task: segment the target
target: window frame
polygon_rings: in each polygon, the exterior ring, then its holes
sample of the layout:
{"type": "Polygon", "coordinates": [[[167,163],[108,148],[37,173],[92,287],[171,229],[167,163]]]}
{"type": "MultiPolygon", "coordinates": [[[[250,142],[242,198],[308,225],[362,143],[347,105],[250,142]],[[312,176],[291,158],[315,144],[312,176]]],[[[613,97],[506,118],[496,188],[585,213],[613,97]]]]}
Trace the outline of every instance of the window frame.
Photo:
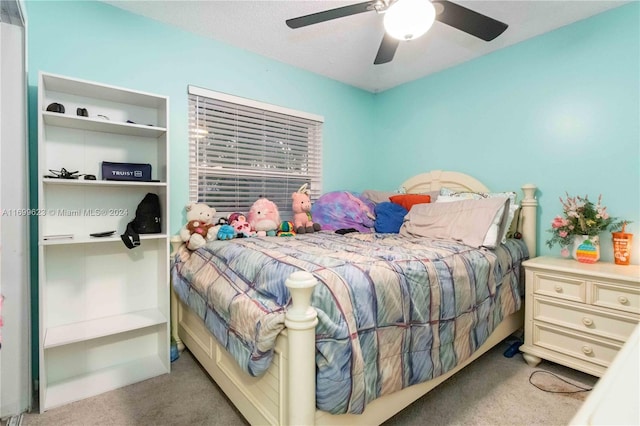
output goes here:
{"type": "Polygon", "coordinates": [[[278,206],[282,220],[291,220],[291,194],[306,182],[309,186],[312,203],[322,194],[322,146],[324,117],[318,115],[194,86],[188,85],[189,174],[189,197],[191,201],[203,202],[215,208],[219,215],[225,216],[234,212],[248,213],[250,206],[261,196],[268,198],[278,206]],[[281,161],[280,150],[291,152],[291,158],[281,161]],[[208,187],[217,187],[217,191],[210,191],[208,187]],[[234,136],[229,135],[235,130],[234,136]]]}

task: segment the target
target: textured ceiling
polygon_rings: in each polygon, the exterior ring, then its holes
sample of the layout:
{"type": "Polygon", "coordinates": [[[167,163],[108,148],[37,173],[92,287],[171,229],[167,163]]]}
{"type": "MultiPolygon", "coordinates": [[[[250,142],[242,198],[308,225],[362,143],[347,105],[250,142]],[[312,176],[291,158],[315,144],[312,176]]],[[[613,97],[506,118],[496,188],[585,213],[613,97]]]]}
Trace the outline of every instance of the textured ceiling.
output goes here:
{"type": "Polygon", "coordinates": [[[382,16],[372,11],[293,30],[284,25],[287,19],[338,7],[358,2],[317,0],[303,1],[181,1],[106,1],[115,6],[183,29],[252,52],[373,92],[379,92],[442,70],[491,52],[627,3],[627,1],[575,0],[557,0],[553,1],[531,0],[494,1],[474,0],[454,1],[459,4],[508,24],[508,28],[501,36],[490,42],[483,41],[437,21],[426,35],[416,40],[401,43],[392,62],[381,65],[372,64],[384,33],[382,16]]]}

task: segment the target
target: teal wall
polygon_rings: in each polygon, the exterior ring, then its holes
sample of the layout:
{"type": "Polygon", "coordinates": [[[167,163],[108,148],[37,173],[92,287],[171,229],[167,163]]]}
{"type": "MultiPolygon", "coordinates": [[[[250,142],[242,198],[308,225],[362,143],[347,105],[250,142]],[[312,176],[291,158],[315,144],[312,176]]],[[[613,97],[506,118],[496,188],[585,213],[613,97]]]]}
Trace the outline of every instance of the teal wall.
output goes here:
{"type": "MultiPolygon", "coordinates": [[[[593,198],[602,193],[612,215],[635,220],[629,231],[636,234],[633,263],[640,263],[640,128],[640,4],[635,2],[405,85],[375,95],[212,40],[206,39],[96,1],[26,1],[27,19],[32,206],[36,206],[37,88],[39,70],[170,96],[171,203],[171,232],[177,232],[184,222],[183,208],[188,200],[188,149],[187,88],[190,84],[324,116],[324,190],[349,189],[394,189],[409,176],[433,169],[461,170],[480,179],[494,190],[513,190],[525,183],[535,183],[539,188],[539,253],[550,253],[544,245],[549,221],[561,211],[558,197],[565,193],[588,194],[593,198]]],[[[33,324],[33,359],[37,359],[37,319],[33,324]]],[[[612,260],[610,243],[602,244],[604,260],[612,260]]],[[[37,271],[33,270],[32,294],[37,294],[37,271]]],[[[32,298],[32,317],[37,318],[37,299],[32,298]]],[[[32,232],[32,246],[37,247],[36,232],[32,232]]],[[[37,363],[33,363],[33,378],[38,376],[37,363]]]]}
{"type": "MultiPolygon", "coordinates": [[[[494,190],[518,189],[524,182],[539,185],[539,253],[551,252],[544,246],[549,220],[561,211],[558,197],[565,194],[589,194],[592,200],[602,193],[611,214],[636,221],[629,231],[637,233],[640,220],[640,24],[640,4],[635,2],[493,53],[436,74],[375,95],[293,67],[129,13],[99,2],[27,1],[31,149],[35,156],[37,75],[40,70],[167,95],[171,98],[171,229],[174,233],[183,224],[183,206],[188,200],[187,85],[191,84],[325,116],[323,190],[348,189],[394,189],[409,176],[431,169],[461,170],[477,177],[494,190]]],[[[611,246],[603,243],[603,258],[611,261],[611,246]]],[[[640,255],[636,238],[635,264],[640,255]]]]}
{"type": "MultiPolygon", "coordinates": [[[[37,123],[36,116],[38,71],[44,71],[169,96],[170,100],[171,210],[170,230],[175,234],[184,223],[184,207],[188,201],[188,125],[187,88],[189,84],[324,116],[323,141],[323,187],[325,191],[343,189],[346,182],[358,188],[365,185],[370,164],[363,153],[370,151],[373,133],[370,124],[374,94],[208,39],[127,12],[104,3],[91,1],[27,1],[30,132],[32,159],[37,155],[37,123]]],[[[32,182],[38,181],[33,166],[32,182]]]]}
{"type": "MultiPolygon", "coordinates": [[[[38,71],[51,72],[166,95],[171,98],[171,231],[177,231],[183,223],[183,208],[188,199],[187,85],[191,84],[324,116],[324,190],[346,189],[395,189],[405,178],[430,169],[460,170],[477,177],[494,190],[511,190],[529,182],[539,186],[539,254],[558,253],[545,247],[548,224],[561,209],[558,199],[566,191],[574,195],[588,194],[594,200],[600,193],[611,214],[635,221],[629,232],[638,233],[640,218],[640,3],[634,2],[438,73],[375,95],[287,65],[129,13],[101,2],[27,1],[31,145],[34,154],[37,134],[35,114],[38,71]]],[[[604,260],[612,260],[610,243],[602,244],[604,260]]],[[[634,249],[636,264],[640,256],[637,237],[634,249]]]]}
{"type": "MultiPolygon", "coordinates": [[[[540,213],[539,254],[551,252],[543,245],[551,218],[561,212],[558,197],[566,193],[588,195],[593,199],[602,194],[611,214],[635,221],[629,232],[638,233],[640,218],[640,118],[640,3],[634,2],[411,83],[375,95],[293,67],[129,13],[101,2],[27,1],[31,148],[35,164],[37,77],[40,70],[166,95],[171,98],[171,231],[177,231],[183,223],[183,206],[188,200],[187,85],[192,84],[324,116],[324,190],[377,188],[394,190],[406,177],[431,169],[461,170],[477,177],[494,190],[509,190],[530,182],[539,186],[540,213]]],[[[612,260],[610,243],[603,244],[603,259],[612,260]]],[[[640,258],[637,237],[634,264],[640,258]]]]}
{"type": "MultiPolygon", "coordinates": [[[[611,215],[635,221],[627,230],[636,234],[634,263],[639,263],[640,175],[640,3],[634,2],[433,75],[378,94],[374,102],[376,119],[370,122],[375,127],[378,150],[369,156],[378,171],[369,177],[380,189],[392,189],[407,177],[431,169],[460,170],[477,177],[493,190],[513,190],[525,183],[535,183],[539,189],[539,253],[559,253],[559,248],[549,250],[545,245],[552,218],[562,212],[558,198],[567,191],[573,195],[589,195],[594,202],[601,193],[611,215]]],[[[601,234],[603,259],[613,260],[609,234],[601,234]]]]}
{"type": "MultiPolygon", "coordinates": [[[[187,85],[193,85],[324,116],[323,141],[323,186],[325,191],[343,189],[347,183],[356,187],[365,187],[370,164],[364,153],[371,149],[373,137],[370,122],[373,110],[373,94],[290,66],[129,13],[104,3],[91,1],[26,1],[28,58],[31,206],[37,206],[37,95],[38,73],[42,71],[170,96],[170,217],[170,231],[176,234],[184,222],[184,207],[188,200],[188,126],[187,85]]],[[[31,294],[38,295],[37,280],[37,219],[31,217],[32,267],[31,294]]],[[[32,360],[38,360],[38,301],[35,296],[31,301],[32,325],[32,360]]],[[[32,362],[32,378],[38,378],[38,362],[32,362]]]]}

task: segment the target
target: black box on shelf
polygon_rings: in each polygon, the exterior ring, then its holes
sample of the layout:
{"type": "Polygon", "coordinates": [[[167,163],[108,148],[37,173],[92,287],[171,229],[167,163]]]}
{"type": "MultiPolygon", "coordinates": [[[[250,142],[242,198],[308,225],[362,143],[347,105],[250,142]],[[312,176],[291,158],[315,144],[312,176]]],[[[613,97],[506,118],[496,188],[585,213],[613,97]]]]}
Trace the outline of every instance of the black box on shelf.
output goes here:
{"type": "Polygon", "coordinates": [[[107,162],[103,160],[101,168],[103,180],[135,181],[152,181],[151,176],[152,168],[150,164],[130,163],[107,162]]]}

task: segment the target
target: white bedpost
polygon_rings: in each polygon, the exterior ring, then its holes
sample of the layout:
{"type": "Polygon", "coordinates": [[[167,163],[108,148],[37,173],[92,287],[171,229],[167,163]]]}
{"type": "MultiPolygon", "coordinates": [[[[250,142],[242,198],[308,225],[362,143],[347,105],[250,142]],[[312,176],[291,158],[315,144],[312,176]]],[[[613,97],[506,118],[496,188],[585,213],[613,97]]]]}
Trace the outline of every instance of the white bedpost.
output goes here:
{"type": "Polygon", "coordinates": [[[291,293],[292,303],[285,316],[285,324],[288,335],[288,405],[288,425],[314,425],[316,407],[315,398],[316,367],[315,358],[315,328],[318,322],[316,310],[310,304],[312,293],[317,281],[310,272],[302,271],[292,273],[285,283],[291,293]]]}
{"type": "Polygon", "coordinates": [[[535,195],[537,188],[534,184],[526,184],[521,187],[524,194],[524,198],[521,203],[521,212],[520,219],[522,226],[522,232],[523,238],[528,248],[530,258],[536,257],[537,253],[537,210],[538,202],[535,195]]]}
{"type": "MultiPolygon", "coordinates": [[[[176,343],[177,348],[180,353],[185,349],[185,345],[180,338],[178,332],[178,324],[179,320],[178,315],[178,298],[173,289],[173,285],[170,284],[170,297],[171,335],[176,343]]],[[[170,263],[172,260],[176,253],[183,242],[178,235],[175,235],[170,238],[170,245],[171,249],[170,258],[170,263]]]]}

